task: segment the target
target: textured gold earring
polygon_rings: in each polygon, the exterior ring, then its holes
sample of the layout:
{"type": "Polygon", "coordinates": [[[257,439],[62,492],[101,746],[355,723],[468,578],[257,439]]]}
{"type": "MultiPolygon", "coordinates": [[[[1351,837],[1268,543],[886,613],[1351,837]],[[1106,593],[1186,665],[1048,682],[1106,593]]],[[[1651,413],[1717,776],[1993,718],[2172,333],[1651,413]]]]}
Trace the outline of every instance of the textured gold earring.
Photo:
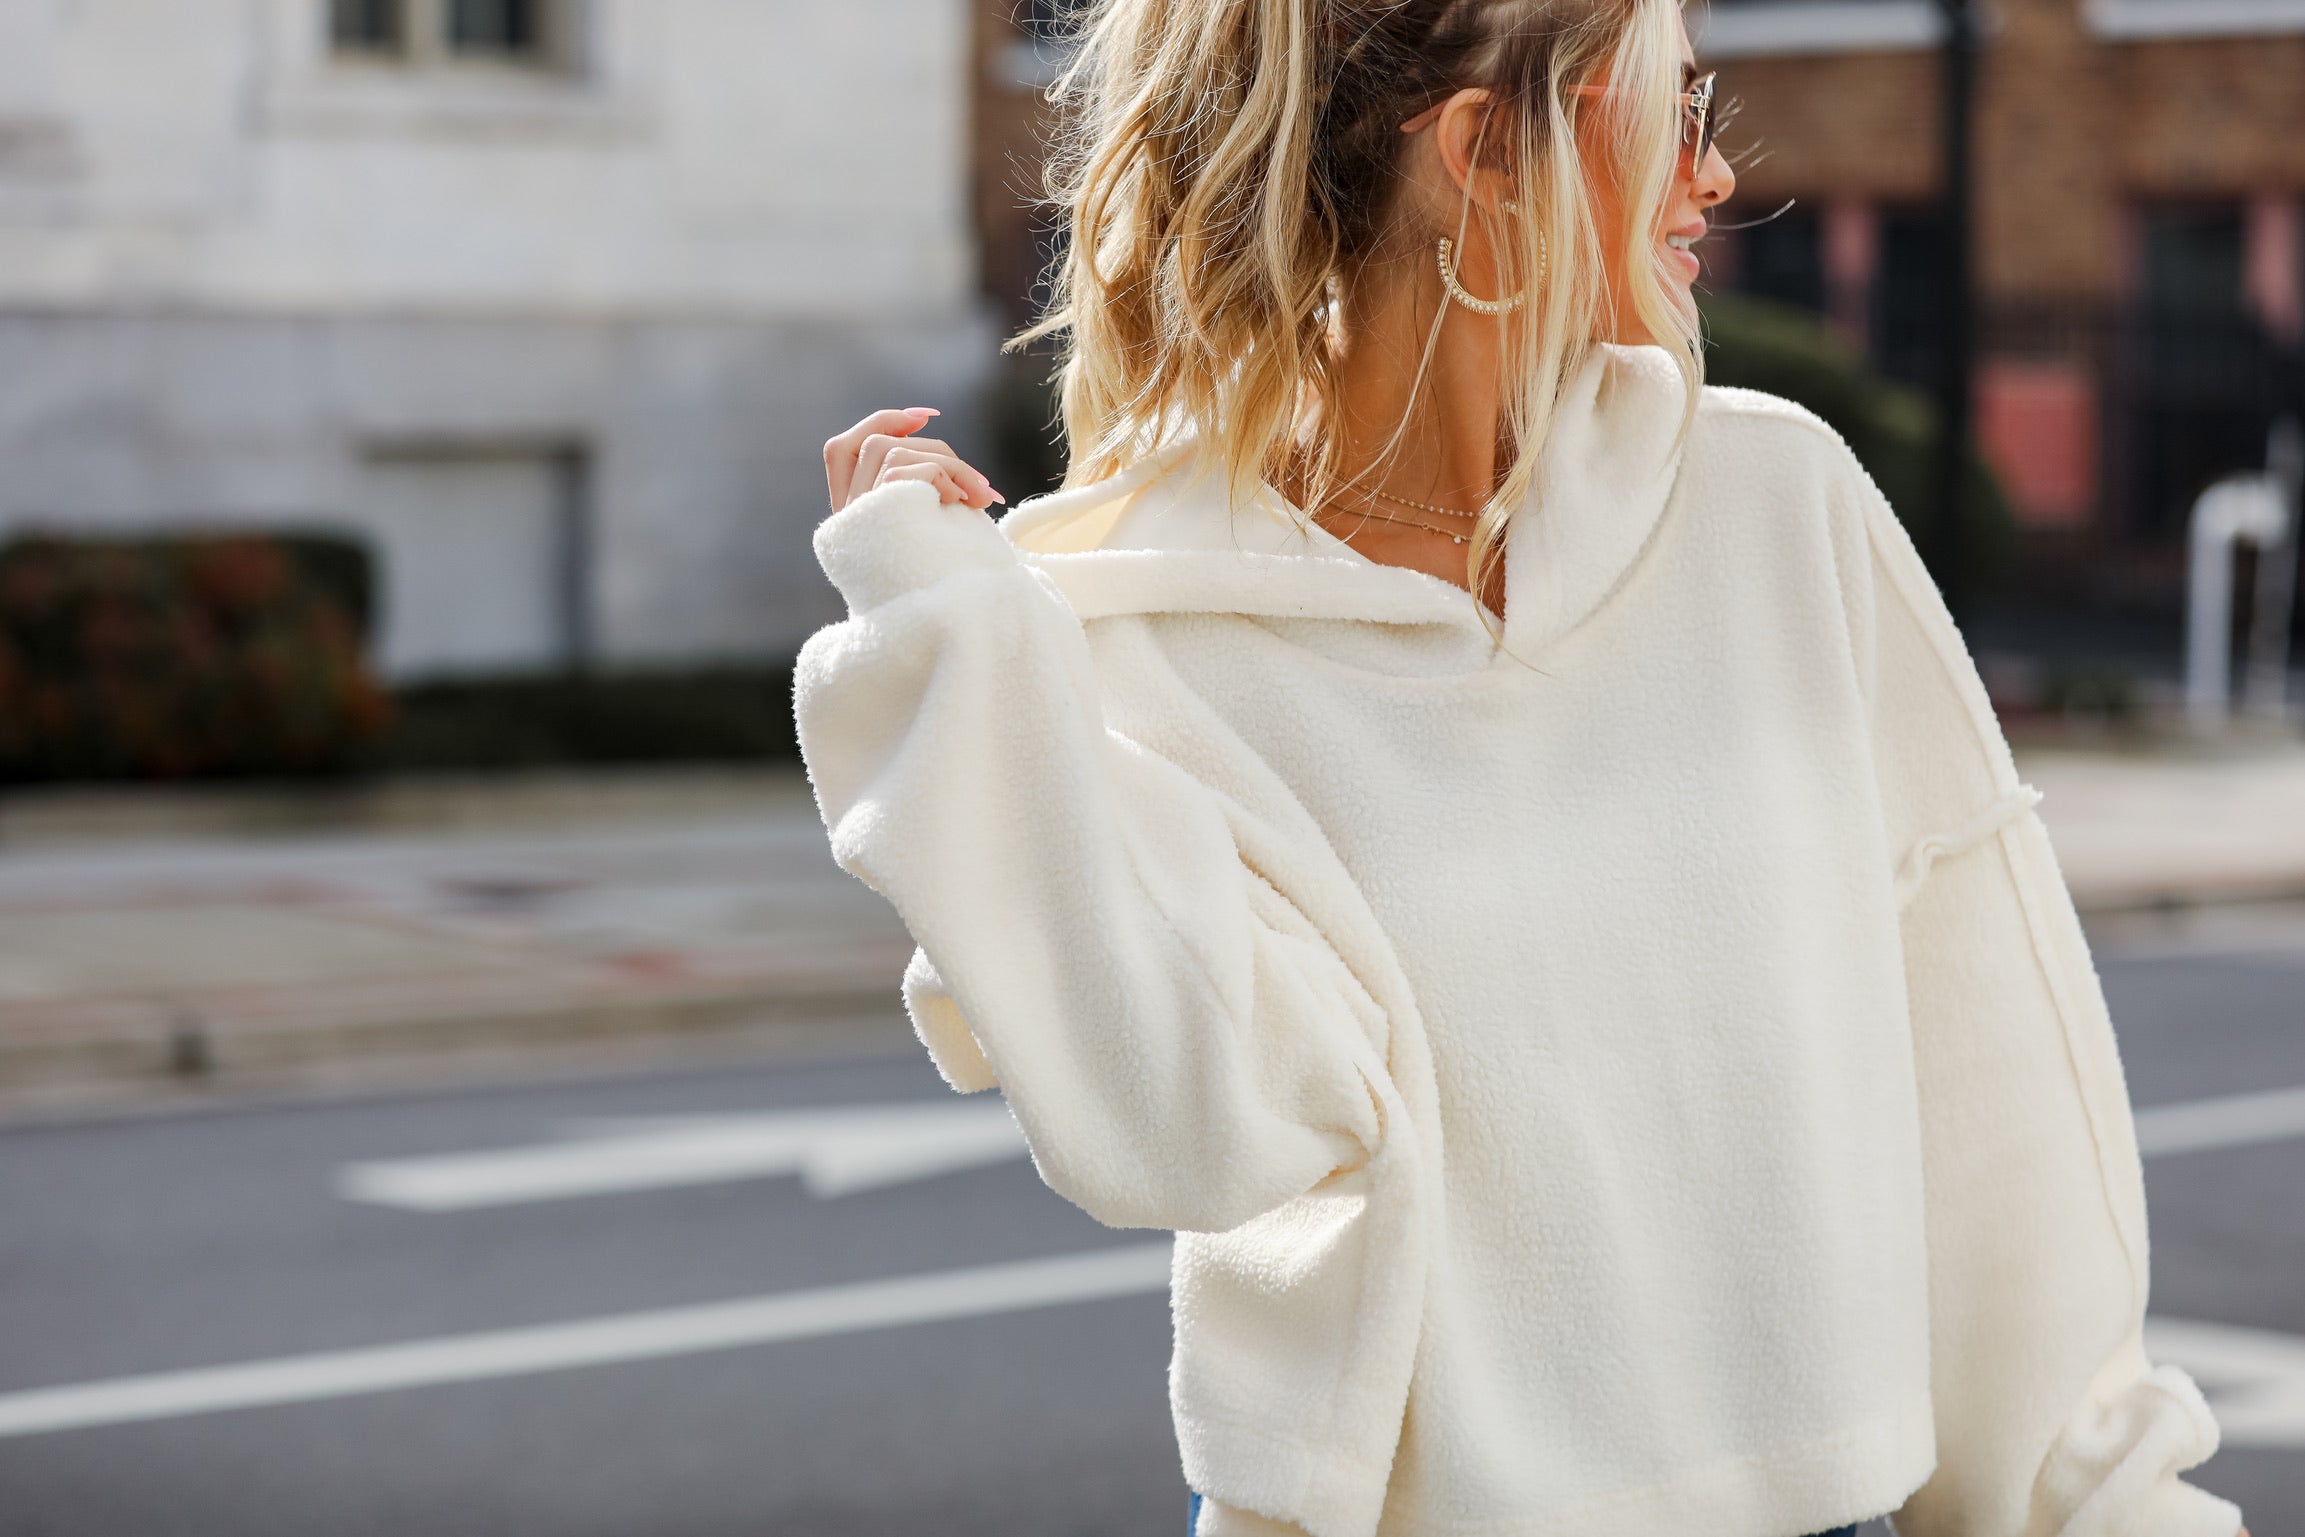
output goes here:
{"type": "Polygon", "coordinates": [[[1486,300],[1475,297],[1462,287],[1457,278],[1452,259],[1454,242],[1444,235],[1438,241],[1438,269],[1446,292],[1451,299],[1470,310],[1492,316],[1511,312],[1519,308],[1525,296],[1519,294],[1500,300],[1486,300]]]}
{"type": "MultiPolygon", "coordinates": [[[[1515,311],[1524,303],[1525,294],[1516,294],[1501,300],[1484,300],[1476,297],[1462,287],[1456,275],[1453,240],[1444,235],[1438,241],[1438,266],[1441,279],[1449,298],[1469,309],[1482,314],[1498,315],[1515,311]]],[[[1542,285],[1549,273],[1549,252],[1540,234],[1538,282],[1542,285]]],[[[1517,212],[1517,206],[1508,200],[1502,206],[1517,212]]]]}

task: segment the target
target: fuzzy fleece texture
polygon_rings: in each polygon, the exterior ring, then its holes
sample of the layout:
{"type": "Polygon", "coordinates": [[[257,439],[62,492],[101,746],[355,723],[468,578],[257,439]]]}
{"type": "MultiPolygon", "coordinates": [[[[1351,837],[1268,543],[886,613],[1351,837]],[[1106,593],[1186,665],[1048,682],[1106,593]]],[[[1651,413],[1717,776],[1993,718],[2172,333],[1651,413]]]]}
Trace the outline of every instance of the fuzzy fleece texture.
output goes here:
{"type": "Polygon", "coordinates": [[[869,491],[819,525],[814,548],[851,612],[807,641],[795,680],[798,735],[836,860],[892,903],[918,943],[902,996],[921,1041],[956,1091],[1002,1090],[1047,1185],[1109,1226],[1174,1229],[1172,1414],[1206,1534],[1300,1530],[1314,1537],[1788,1537],[1892,1512],[1903,1537],[2233,1537],[2239,1509],[2177,1477],[2215,1451],[2219,1429],[2193,1381],[2141,1352],[2148,1273],[2143,1182],[2114,1031],[2058,865],[1962,641],[1898,520],[1839,437],[1798,405],[1714,386],[1679,451],[1680,380],[1660,348],[1604,346],[1573,384],[1536,498],[1508,529],[1504,642],[1497,650],[1463,588],[1364,557],[1262,490],[1236,507],[1187,447],[992,519],[911,483],[869,491]]]}

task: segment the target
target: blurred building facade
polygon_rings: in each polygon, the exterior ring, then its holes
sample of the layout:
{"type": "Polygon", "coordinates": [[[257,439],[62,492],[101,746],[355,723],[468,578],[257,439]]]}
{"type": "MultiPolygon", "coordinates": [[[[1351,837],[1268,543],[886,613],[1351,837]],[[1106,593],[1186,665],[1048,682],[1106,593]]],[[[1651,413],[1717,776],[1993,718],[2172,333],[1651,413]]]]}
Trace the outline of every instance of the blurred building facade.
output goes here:
{"type": "Polygon", "coordinates": [[[0,533],[296,524],[360,529],[383,559],[381,658],[397,677],[783,655],[838,609],[807,548],[823,506],[821,440],[872,405],[969,400],[994,337],[979,290],[968,159],[970,10],[952,0],[876,0],[869,12],[805,0],[0,0],[0,533]]]}
{"type": "MultiPolygon", "coordinates": [[[[2261,466],[2271,418],[2300,408],[2305,299],[2305,0],[1981,0],[1975,257],[1980,288],[1979,436],[2029,530],[2035,583],[2096,604],[2172,612],[2181,586],[2184,518],[2195,495],[2218,475],[2261,466]]],[[[1742,110],[1723,136],[1741,177],[1734,222],[1789,212],[1719,243],[1709,282],[1813,308],[1887,373],[1924,385],[1934,381],[1940,219],[1939,12],[1934,0],[1714,0],[1708,12],[1691,6],[1700,48],[1742,110]]]]}

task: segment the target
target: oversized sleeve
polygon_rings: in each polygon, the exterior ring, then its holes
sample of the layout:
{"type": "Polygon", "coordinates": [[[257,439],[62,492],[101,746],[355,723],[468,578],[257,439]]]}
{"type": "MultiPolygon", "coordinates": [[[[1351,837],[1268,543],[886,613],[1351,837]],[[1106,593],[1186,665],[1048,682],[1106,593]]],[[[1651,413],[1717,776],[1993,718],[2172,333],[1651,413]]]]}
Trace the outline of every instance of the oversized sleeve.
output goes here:
{"type": "Polygon", "coordinates": [[[806,641],[796,664],[794,703],[800,746],[837,863],[890,901],[918,944],[901,993],[923,1045],[955,1090],[1002,1089],[1048,1185],[1107,1225],[1225,1232],[1370,1159],[1382,1130],[1385,1019],[1336,951],[1242,854],[1238,808],[1201,779],[1109,726],[1087,633],[1058,590],[981,511],[940,503],[931,487],[900,482],[863,494],[818,525],[814,549],[850,612],[806,641]]]}
{"type": "Polygon", "coordinates": [[[1909,538],[1874,484],[1852,461],[1845,496],[1858,669],[1865,689],[1901,927],[1920,1104],[1927,1229],[1936,1469],[1894,1517],[1900,1537],[2234,1537],[2239,1508],[2178,1477],[2216,1451],[2220,1431],[2197,1386],[2180,1367],[2149,1361],[2140,1338],[2148,1297],[2147,1211],[2132,1114],[2106,1001],[2031,788],[2023,784],[1972,660],[1909,538]]]}

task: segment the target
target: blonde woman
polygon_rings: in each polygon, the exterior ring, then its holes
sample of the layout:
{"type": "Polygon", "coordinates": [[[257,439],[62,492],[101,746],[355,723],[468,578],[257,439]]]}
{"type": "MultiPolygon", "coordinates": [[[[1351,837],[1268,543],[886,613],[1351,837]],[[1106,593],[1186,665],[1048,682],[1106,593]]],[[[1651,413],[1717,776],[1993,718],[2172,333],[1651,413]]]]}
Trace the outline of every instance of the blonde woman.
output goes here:
{"type": "Polygon", "coordinates": [[[1172,1408],[1198,1533],[1331,1537],[1794,1537],[1892,1512],[1906,1537],[2234,1537],[2240,1512],[2178,1476],[2214,1451],[2219,1429],[2191,1379],[2143,1353],[2147,1226],[2129,1103],[2097,979],[2049,845],[1958,635],[1895,516],[1835,434],[1788,401],[1702,384],[1688,247],[1733,186],[1711,138],[1711,98],[1672,0],[1098,0],[1085,9],[1056,184],[1072,237],[1046,332],[1063,343],[1067,488],[992,519],[993,486],[924,430],[931,411],[881,412],[826,446],[832,511],[814,545],[850,610],[801,653],[795,703],[805,758],[837,859],[891,901],[918,942],[902,994],[919,1037],[953,1088],[1002,1090],[1047,1184],[1110,1226],[1174,1229],[1172,1408]]]}

